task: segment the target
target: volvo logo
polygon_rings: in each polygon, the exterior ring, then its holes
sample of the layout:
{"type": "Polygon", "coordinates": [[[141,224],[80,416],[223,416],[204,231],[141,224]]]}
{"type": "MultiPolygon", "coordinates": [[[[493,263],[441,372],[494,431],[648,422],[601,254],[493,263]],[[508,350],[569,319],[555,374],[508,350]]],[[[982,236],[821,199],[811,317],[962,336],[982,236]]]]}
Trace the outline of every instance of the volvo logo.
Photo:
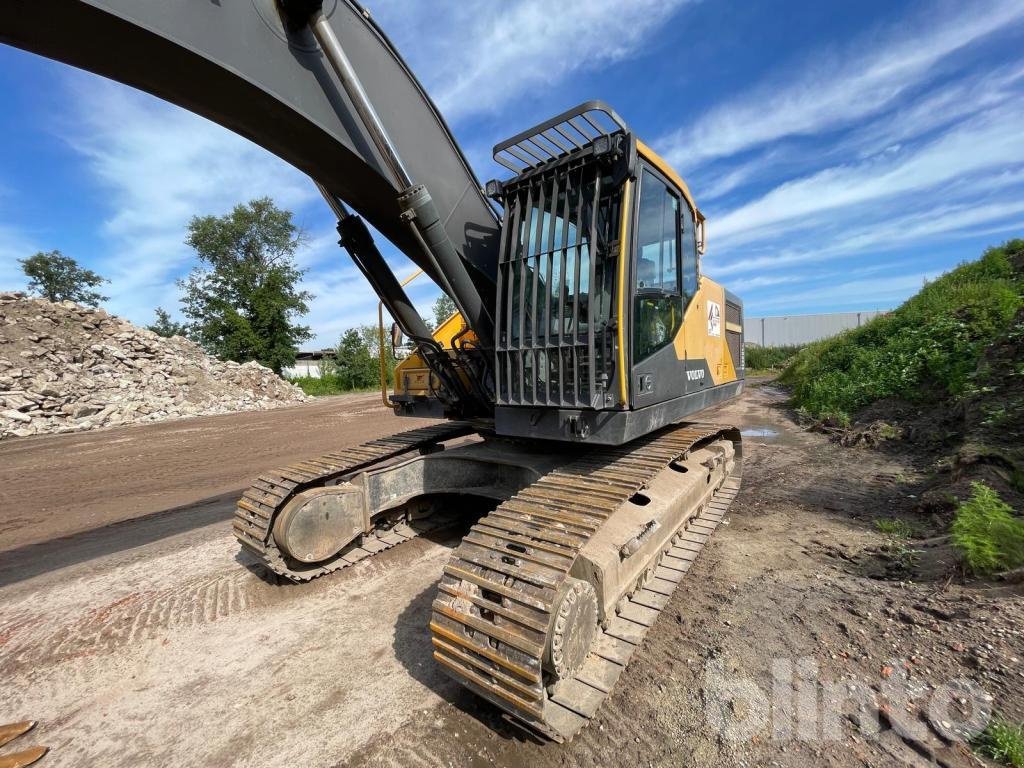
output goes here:
{"type": "Polygon", "coordinates": [[[686,371],[686,375],[688,380],[693,381],[703,380],[705,377],[705,369],[700,369],[698,370],[690,370],[686,371]]]}

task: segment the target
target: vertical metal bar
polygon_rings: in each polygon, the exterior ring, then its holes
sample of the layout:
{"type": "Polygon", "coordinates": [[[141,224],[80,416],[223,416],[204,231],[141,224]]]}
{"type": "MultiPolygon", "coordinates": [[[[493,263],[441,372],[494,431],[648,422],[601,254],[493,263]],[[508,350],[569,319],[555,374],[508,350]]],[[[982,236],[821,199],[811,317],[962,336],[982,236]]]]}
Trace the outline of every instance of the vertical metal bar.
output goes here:
{"type": "Polygon", "coordinates": [[[546,206],[546,187],[544,181],[540,179],[539,188],[539,201],[536,207],[537,213],[537,218],[531,251],[530,262],[533,262],[531,287],[530,322],[530,349],[529,353],[531,364],[531,400],[534,405],[537,401],[538,360],[537,348],[538,287],[542,246],[542,235],[544,228],[544,223],[543,219],[546,206]]]}
{"type": "Polygon", "coordinates": [[[559,374],[559,405],[566,405],[565,396],[565,342],[564,338],[565,330],[565,291],[563,286],[567,286],[568,280],[567,268],[568,264],[567,254],[570,223],[570,205],[572,190],[571,175],[567,170],[565,178],[565,201],[563,206],[562,223],[562,236],[559,251],[561,283],[559,287],[558,302],[558,352],[559,374]]]}
{"type": "Polygon", "coordinates": [[[510,385],[510,381],[504,370],[508,357],[509,335],[500,333],[503,327],[507,328],[506,316],[510,311],[509,303],[507,299],[510,255],[513,249],[513,239],[515,235],[515,222],[518,194],[511,202],[510,210],[507,210],[501,233],[501,240],[499,253],[498,280],[496,294],[497,300],[495,314],[498,324],[496,331],[496,359],[495,363],[496,391],[499,402],[508,400],[507,390],[510,385]]]}
{"type": "Polygon", "coordinates": [[[601,178],[602,174],[600,165],[594,164],[594,194],[591,207],[591,224],[589,237],[590,265],[590,297],[588,301],[588,321],[589,393],[590,403],[594,405],[596,390],[596,323],[594,294],[596,286],[597,264],[599,255],[597,232],[597,224],[599,213],[601,178]]]}
{"type": "Polygon", "coordinates": [[[517,267],[515,262],[520,246],[520,233],[522,213],[522,190],[516,190],[512,214],[512,224],[510,228],[508,259],[506,263],[506,315],[504,319],[506,328],[505,360],[508,397],[508,402],[511,404],[513,388],[512,350],[514,346],[512,330],[512,320],[515,308],[513,292],[515,283],[513,270],[517,267]]]}
{"type": "MultiPolygon", "coordinates": [[[[576,210],[575,228],[576,236],[574,246],[574,272],[575,284],[572,325],[573,329],[573,352],[572,356],[574,380],[574,395],[575,405],[582,405],[581,384],[579,372],[579,349],[581,345],[579,333],[579,305],[582,288],[581,273],[581,261],[583,241],[582,230],[582,220],[584,184],[583,170],[579,168],[576,189],[576,210]]],[[[588,292],[592,290],[592,286],[588,286],[588,292]]]]}
{"type": "MultiPolygon", "coordinates": [[[[552,176],[552,190],[549,216],[550,218],[547,242],[548,250],[546,281],[546,287],[544,319],[545,329],[544,339],[546,374],[545,403],[551,403],[551,328],[552,324],[551,311],[553,297],[552,292],[556,287],[553,283],[553,265],[555,258],[556,247],[554,242],[556,227],[559,192],[558,174],[552,176]]],[[[558,279],[562,281],[563,277],[559,272],[558,279]]]]}
{"type": "Polygon", "coordinates": [[[523,214],[524,219],[523,224],[522,247],[519,253],[518,269],[519,281],[519,290],[518,301],[519,317],[517,347],[520,351],[517,357],[518,365],[519,401],[522,405],[525,394],[525,376],[522,351],[525,347],[525,317],[526,313],[525,300],[526,266],[530,249],[530,232],[532,223],[533,205],[533,187],[529,186],[527,191],[525,208],[523,214]]]}
{"type": "Polygon", "coordinates": [[[530,260],[534,261],[531,290],[531,321],[530,325],[531,331],[531,348],[536,348],[537,326],[537,301],[538,283],[543,223],[546,201],[546,188],[541,180],[539,194],[539,201],[536,207],[537,213],[537,220],[533,237],[533,245],[531,249],[530,260]]]}

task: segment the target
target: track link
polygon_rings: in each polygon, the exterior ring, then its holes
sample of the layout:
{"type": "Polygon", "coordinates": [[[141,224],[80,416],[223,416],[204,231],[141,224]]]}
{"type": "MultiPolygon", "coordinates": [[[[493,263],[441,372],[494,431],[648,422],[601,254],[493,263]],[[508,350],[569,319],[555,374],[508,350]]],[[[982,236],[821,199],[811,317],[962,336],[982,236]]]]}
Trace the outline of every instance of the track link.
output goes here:
{"type": "Polygon", "coordinates": [[[555,741],[568,741],[595,715],[635,651],[728,509],[740,486],[741,441],[736,429],[706,424],[681,424],[618,448],[598,449],[555,470],[504,503],[474,526],[445,568],[430,621],[434,659],[458,681],[555,741]],[[598,631],[586,660],[576,676],[550,684],[543,668],[543,656],[557,600],[578,552],[618,507],[643,488],[670,462],[713,440],[725,437],[736,446],[735,467],[700,512],[678,530],[658,559],[652,578],[619,605],[615,614],[598,631]]]}
{"type": "Polygon", "coordinates": [[[330,485],[395,457],[429,448],[447,440],[474,434],[476,429],[467,423],[455,422],[419,428],[314,458],[297,462],[258,477],[237,502],[233,525],[235,536],[246,550],[254,554],[272,571],[293,581],[307,581],[353,564],[369,556],[452,521],[452,516],[436,515],[375,530],[361,537],[328,560],[313,564],[300,563],[287,558],[274,542],[273,525],[276,516],[292,497],[308,489],[330,485]]]}

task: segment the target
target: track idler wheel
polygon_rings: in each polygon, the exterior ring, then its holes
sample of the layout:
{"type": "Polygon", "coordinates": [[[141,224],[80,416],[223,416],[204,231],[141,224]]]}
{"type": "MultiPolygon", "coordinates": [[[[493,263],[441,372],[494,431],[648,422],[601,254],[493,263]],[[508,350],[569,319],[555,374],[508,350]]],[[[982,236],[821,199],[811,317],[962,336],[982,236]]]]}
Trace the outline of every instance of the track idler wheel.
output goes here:
{"type": "Polygon", "coordinates": [[[597,630],[598,606],[596,593],[592,585],[585,581],[570,577],[564,583],[557,601],[543,661],[545,670],[560,680],[571,678],[582,666],[588,655],[597,630]]]}
{"type": "Polygon", "coordinates": [[[301,492],[288,502],[278,515],[273,527],[274,540],[278,547],[294,560],[309,564],[321,562],[331,557],[365,531],[365,516],[362,490],[345,482],[338,485],[312,489],[301,492]]]}

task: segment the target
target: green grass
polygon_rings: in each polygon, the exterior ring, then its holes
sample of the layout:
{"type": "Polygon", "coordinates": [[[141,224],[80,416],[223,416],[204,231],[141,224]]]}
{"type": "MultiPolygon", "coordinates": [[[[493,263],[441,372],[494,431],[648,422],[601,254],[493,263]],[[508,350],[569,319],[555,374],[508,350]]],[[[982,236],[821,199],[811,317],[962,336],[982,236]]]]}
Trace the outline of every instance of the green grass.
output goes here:
{"type": "Polygon", "coordinates": [[[339,378],[331,376],[321,377],[294,377],[289,379],[290,382],[300,387],[305,394],[313,396],[325,396],[357,392],[371,391],[377,388],[351,388],[339,378]]]}
{"type": "Polygon", "coordinates": [[[1024,768],[1024,725],[1014,725],[1008,722],[996,719],[974,740],[974,747],[981,754],[1012,768],[1024,768]]]}
{"type": "Polygon", "coordinates": [[[774,372],[783,369],[803,347],[799,345],[783,346],[770,347],[750,346],[745,349],[745,363],[747,375],[757,375],[774,372]]]}
{"type": "Polygon", "coordinates": [[[914,529],[910,524],[903,520],[892,518],[879,518],[874,521],[876,529],[882,533],[894,539],[909,539],[914,533],[914,529]]]}
{"type": "Polygon", "coordinates": [[[880,399],[893,397],[912,402],[933,403],[959,398],[983,385],[979,363],[986,348],[1012,331],[1015,314],[1024,304],[1024,275],[1014,270],[1013,259],[1024,255],[1024,240],[1016,239],[986,251],[980,259],[962,265],[923,287],[921,291],[895,310],[845,334],[806,346],[784,370],[779,380],[793,390],[794,405],[815,419],[845,424],[856,410],[880,399]]]}
{"type": "Polygon", "coordinates": [[[1024,519],[1014,516],[1011,507],[1003,501],[993,489],[981,482],[974,482],[972,496],[958,506],[952,527],[952,541],[968,569],[979,575],[988,575],[1024,566],[1024,519]]]}

